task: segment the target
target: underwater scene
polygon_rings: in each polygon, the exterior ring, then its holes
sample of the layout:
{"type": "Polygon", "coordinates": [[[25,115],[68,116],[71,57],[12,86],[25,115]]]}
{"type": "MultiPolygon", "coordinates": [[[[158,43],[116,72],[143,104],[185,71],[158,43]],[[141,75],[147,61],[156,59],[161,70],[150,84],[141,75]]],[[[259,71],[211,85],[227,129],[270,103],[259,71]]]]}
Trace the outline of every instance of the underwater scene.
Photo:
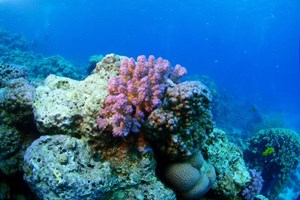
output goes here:
{"type": "Polygon", "coordinates": [[[0,0],[0,200],[215,200],[300,200],[300,0],[295,0],[146,0],[116,1],[102,0],[0,0]]]}

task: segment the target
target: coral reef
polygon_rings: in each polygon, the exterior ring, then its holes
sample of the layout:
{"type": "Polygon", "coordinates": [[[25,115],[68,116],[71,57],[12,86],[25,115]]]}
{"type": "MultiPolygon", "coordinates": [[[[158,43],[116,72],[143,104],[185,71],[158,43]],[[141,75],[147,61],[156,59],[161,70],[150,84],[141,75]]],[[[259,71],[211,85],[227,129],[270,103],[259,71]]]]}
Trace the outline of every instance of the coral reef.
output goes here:
{"type": "Polygon", "coordinates": [[[175,82],[186,73],[186,69],[178,65],[173,69],[168,61],[161,58],[155,60],[154,56],[149,56],[148,61],[145,56],[138,56],[136,64],[133,58],[126,58],[121,61],[120,70],[120,77],[114,77],[109,80],[108,89],[109,95],[104,102],[104,107],[101,111],[97,121],[100,131],[111,130],[114,136],[126,136],[131,132],[138,133],[140,130],[141,125],[152,111],[161,105],[164,92],[168,85],[167,81],[171,81],[175,82]]]}
{"type": "Polygon", "coordinates": [[[290,130],[281,128],[275,128],[271,129],[264,129],[260,131],[248,140],[247,144],[247,148],[245,151],[245,159],[249,162],[250,167],[262,172],[262,176],[264,180],[264,185],[262,191],[263,195],[264,194],[271,199],[276,197],[280,192],[284,184],[285,184],[291,173],[297,166],[299,162],[300,152],[300,138],[298,134],[290,130]],[[274,153],[263,156],[263,152],[270,147],[274,148],[274,153]]]}
{"type": "Polygon", "coordinates": [[[35,89],[27,79],[27,72],[24,67],[16,65],[4,65],[0,67],[0,74],[1,78],[0,85],[0,135],[0,172],[8,175],[17,173],[22,171],[22,164],[24,152],[27,146],[34,140],[36,132],[33,117],[32,105],[35,93],[35,89]]]}
{"type": "Polygon", "coordinates": [[[64,76],[75,79],[82,79],[84,74],[81,69],[75,66],[70,62],[60,56],[52,56],[46,57],[42,55],[29,51],[29,44],[27,40],[21,35],[16,34],[12,34],[4,29],[0,29],[0,64],[14,64],[26,66],[27,69],[31,78],[40,78],[44,79],[46,77],[50,74],[64,76]]]}
{"type": "Polygon", "coordinates": [[[184,82],[167,88],[167,90],[164,101],[161,107],[153,111],[146,122],[145,128],[147,133],[146,136],[155,148],[168,159],[175,160],[183,160],[187,158],[197,151],[201,146],[207,134],[213,130],[212,116],[210,110],[211,95],[206,86],[199,82],[192,81],[190,82],[184,82]]]}
{"type": "Polygon", "coordinates": [[[214,128],[213,132],[209,133],[207,139],[202,147],[202,152],[208,163],[214,166],[216,171],[217,175],[216,181],[211,190],[212,195],[217,198],[228,199],[242,199],[239,195],[242,190],[247,187],[251,180],[251,176],[247,168],[243,158],[243,154],[241,150],[234,144],[229,142],[224,131],[214,128]]]}
{"type": "Polygon", "coordinates": [[[0,152],[1,152],[0,156],[0,160],[2,160],[8,157],[18,151],[22,143],[22,136],[20,133],[15,127],[11,127],[7,125],[3,124],[1,124],[0,127],[0,142],[1,140],[0,147],[0,152]]]}
{"type": "Polygon", "coordinates": [[[20,78],[22,77],[25,78],[27,77],[27,70],[24,66],[11,64],[9,65],[0,65],[0,86],[1,88],[7,86],[8,82],[9,81],[13,79],[20,78]]]}
{"type": "Polygon", "coordinates": [[[251,200],[257,195],[261,192],[263,185],[263,180],[260,173],[255,170],[249,170],[251,175],[251,181],[249,185],[244,189],[243,188],[242,194],[245,200],[251,200]]]}
{"type": "Polygon", "coordinates": [[[33,105],[35,118],[38,128],[41,133],[62,134],[66,134],[76,136],[81,136],[88,137],[92,135],[98,135],[98,131],[95,122],[96,115],[104,99],[106,98],[107,94],[106,90],[109,78],[117,75],[120,63],[120,58],[114,54],[110,54],[105,57],[97,66],[95,69],[95,73],[80,81],[73,80],[68,78],[51,75],[46,78],[43,86],[39,86],[36,90],[36,97],[33,105]]]}
{"type": "Polygon", "coordinates": [[[92,157],[92,151],[86,142],[66,135],[55,135],[53,136],[43,136],[36,140],[32,144],[26,151],[24,158],[25,162],[24,167],[24,178],[38,197],[42,199],[116,199],[129,192],[133,195],[141,194],[141,191],[146,190],[145,195],[154,196],[153,192],[159,191],[162,196],[175,196],[171,191],[163,186],[155,177],[155,162],[152,153],[145,154],[141,157],[132,151],[130,156],[125,154],[129,151],[123,151],[124,158],[121,155],[121,161],[114,161],[122,164],[119,166],[114,164],[114,162],[105,158],[99,158],[95,161],[92,157]]]}
{"type": "Polygon", "coordinates": [[[164,175],[170,185],[177,193],[180,198],[185,199],[196,199],[206,194],[212,186],[216,179],[216,173],[214,167],[206,162],[202,156],[201,152],[198,152],[193,155],[185,162],[178,163],[174,163],[169,165],[165,168],[165,173],[164,175]]]}
{"type": "Polygon", "coordinates": [[[140,184],[134,187],[130,188],[131,187],[121,190],[119,190],[115,192],[111,195],[109,199],[114,200],[132,199],[141,200],[149,199],[154,200],[162,200],[160,199],[167,200],[172,200],[176,199],[176,195],[175,194],[172,190],[165,187],[160,181],[155,178],[153,178],[153,180],[146,185],[144,184],[140,184]]]}
{"type": "Polygon", "coordinates": [[[0,66],[0,74],[1,78],[3,78],[0,82],[1,87],[0,88],[0,104],[1,112],[0,110],[1,115],[0,120],[3,123],[8,124],[12,126],[18,126],[24,130],[24,126],[28,126],[28,124],[33,124],[32,117],[33,115],[32,110],[32,106],[35,93],[35,89],[27,79],[27,72],[25,68],[21,66],[13,65],[6,65],[4,66],[0,66]]]}
{"type": "Polygon", "coordinates": [[[36,195],[42,199],[95,199],[104,198],[106,193],[117,183],[117,179],[114,178],[112,170],[108,162],[94,162],[91,158],[91,151],[85,142],[65,135],[56,135],[54,136],[43,136],[33,142],[26,151],[24,158],[24,178],[36,195]]]}
{"type": "Polygon", "coordinates": [[[27,79],[23,78],[16,78],[18,79],[13,79],[8,82],[6,87],[3,91],[2,97],[0,100],[0,105],[3,109],[1,113],[2,117],[3,117],[3,121],[9,124],[16,124],[16,122],[20,126],[32,123],[32,118],[33,114],[32,110],[32,106],[35,93],[35,88],[31,85],[27,79]]]}
{"type": "Polygon", "coordinates": [[[58,76],[62,76],[71,78],[77,80],[82,79],[83,77],[82,73],[80,73],[79,69],[74,66],[71,62],[58,55],[54,55],[56,56],[43,57],[41,60],[40,58],[36,64],[36,65],[31,66],[31,73],[37,75],[37,78],[41,78],[43,79],[49,75],[54,74],[58,76]]]}
{"type": "Polygon", "coordinates": [[[15,49],[22,50],[27,50],[29,45],[29,43],[25,38],[23,35],[19,34],[13,34],[11,33],[7,30],[3,28],[0,28],[0,39],[1,49],[4,48],[12,49],[17,50],[15,49]]]}
{"type": "MultiPolygon", "coordinates": [[[[17,36],[10,36],[8,32],[0,31],[6,37],[0,39],[0,63],[16,63],[0,65],[0,180],[0,198],[16,198],[10,194],[13,189],[7,180],[24,174],[24,179],[38,199],[177,199],[215,198],[232,199],[251,198],[259,192],[259,180],[255,173],[245,166],[241,150],[229,142],[224,132],[213,128],[211,109],[212,96],[216,95],[216,91],[211,92],[203,83],[195,81],[179,83],[179,78],[185,74],[187,70],[179,65],[172,67],[168,61],[161,58],[140,56],[137,60],[112,54],[102,57],[100,63],[97,56],[90,64],[96,68],[83,80],[74,80],[82,77],[74,65],[59,56],[44,57],[28,51],[26,41],[17,36]],[[43,79],[47,76],[43,83],[35,88],[32,79],[39,78],[43,79]],[[163,184],[159,178],[169,184],[172,190],[163,184]],[[36,140],[41,134],[45,135],[36,140]],[[156,162],[160,165],[157,169],[156,162]]],[[[277,146],[266,146],[259,154],[268,158],[278,153],[277,146]]],[[[208,78],[204,78],[210,85],[214,87],[208,78]]]]}
{"type": "Polygon", "coordinates": [[[249,134],[253,132],[257,125],[263,123],[262,114],[258,108],[250,102],[240,97],[231,95],[229,91],[224,90],[224,89],[217,86],[213,79],[208,76],[192,75],[185,78],[185,80],[192,81],[199,81],[206,85],[211,92],[212,98],[212,103],[211,103],[213,118],[216,127],[221,129],[225,131],[228,135],[230,140],[238,143],[238,139],[244,139],[249,134]]]}

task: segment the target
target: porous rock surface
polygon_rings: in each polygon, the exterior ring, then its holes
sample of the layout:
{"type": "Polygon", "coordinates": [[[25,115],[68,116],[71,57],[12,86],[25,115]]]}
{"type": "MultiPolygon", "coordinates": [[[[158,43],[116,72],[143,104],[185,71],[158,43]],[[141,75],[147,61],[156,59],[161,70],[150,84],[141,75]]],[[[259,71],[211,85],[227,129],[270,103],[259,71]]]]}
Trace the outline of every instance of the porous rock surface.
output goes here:
{"type": "Polygon", "coordinates": [[[220,129],[216,128],[209,134],[207,139],[202,147],[202,151],[204,155],[208,162],[214,166],[217,174],[216,182],[213,184],[212,191],[216,197],[221,197],[224,199],[240,199],[238,195],[248,184],[251,180],[251,176],[243,158],[243,154],[241,149],[232,143],[228,141],[227,137],[225,132],[220,129]]]}
{"type": "Polygon", "coordinates": [[[34,193],[41,199],[91,199],[104,198],[106,192],[116,183],[117,179],[113,175],[109,162],[94,162],[91,158],[91,151],[87,144],[81,140],[63,135],[56,135],[54,136],[43,136],[33,142],[29,148],[27,148],[24,158],[25,163],[23,168],[24,170],[24,178],[34,193]]]}
{"type": "Polygon", "coordinates": [[[152,152],[144,154],[140,154],[136,151],[121,147],[113,147],[107,151],[113,152],[110,157],[102,157],[94,158],[91,147],[85,141],[65,135],[53,135],[51,136],[43,136],[36,140],[32,144],[26,151],[24,158],[24,179],[29,185],[32,191],[41,199],[124,199],[123,197],[133,196],[137,199],[161,199],[161,197],[167,197],[164,199],[174,199],[175,195],[172,190],[165,187],[155,176],[155,160],[152,152]],[[113,151],[117,152],[118,158],[114,155],[113,151]],[[156,197],[155,194],[161,194],[156,197]]]}
{"type": "Polygon", "coordinates": [[[41,133],[48,134],[57,134],[57,133],[75,136],[87,136],[95,134],[97,131],[97,126],[95,122],[96,117],[104,99],[108,96],[107,89],[108,79],[111,77],[116,76],[118,72],[120,63],[120,57],[113,54],[109,54],[100,62],[94,70],[94,73],[81,81],[77,81],[72,79],[51,75],[46,78],[44,85],[37,88],[35,101],[33,105],[34,107],[34,114],[38,129],[41,133]]]}
{"type": "Polygon", "coordinates": [[[8,175],[15,174],[22,171],[22,165],[24,152],[27,146],[36,138],[35,125],[33,121],[33,112],[32,107],[35,91],[35,89],[32,85],[27,76],[27,71],[25,67],[20,65],[0,65],[0,137],[0,173],[8,175]]]}

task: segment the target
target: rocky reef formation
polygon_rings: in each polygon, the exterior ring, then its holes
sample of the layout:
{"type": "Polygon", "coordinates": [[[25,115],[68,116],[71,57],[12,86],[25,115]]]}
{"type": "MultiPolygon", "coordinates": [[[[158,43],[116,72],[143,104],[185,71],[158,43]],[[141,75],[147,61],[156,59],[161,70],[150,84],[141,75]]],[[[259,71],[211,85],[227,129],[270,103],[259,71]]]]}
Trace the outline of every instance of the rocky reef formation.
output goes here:
{"type": "Polygon", "coordinates": [[[75,79],[82,79],[84,74],[81,69],[72,64],[71,62],[58,55],[54,56],[50,56],[46,57],[40,54],[37,54],[29,50],[29,42],[25,38],[25,37],[19,34],[13,34],[6,30],[7,29],[0,28],[0,63],[5,65],[10,64],[20,65],[25,66],[28,71],[31,78],[36,78],[43,79],[52,74],[63,76],[75,79]]]}
{"type": "MultiPolygon", "coordinates": [[[[155,137],[150,134],[145,125],[146,120],[153,111],[164,108],[167,112],[172,113],[178,117],[178,129],[174,129],[174,135],[176,130],[179,132],[179,144],[178,152],[183,151],[175,156],[169,154],[170,160],[183,160],[191,156],[197,149],[196,140],[200,137],[205,138],[205,134],[212,129],[212,123],[209,119],[211,118],[208,107],[210,102],[209,93],[205,86],[195,82],[176,85],[177,79],[185,73],[185,69],[177,65],[172,71],[170,65],[167,61],[160,58],[156,61],[153,57],[149,57],[148,62],[144,57],[140,57],[136,65],[134,64],[134,60],[112,54],[105,56],[97,65],[92,74],[82,81],[78,81],[67,78],[51,75],[46,78],[44,84],[36,89],[36,97],[33,105],[35,120],[39,131],[44,134],[63,134],[82,139],[92,145],[93,155],[104,158],[122,174],[132,174],[132,172],[124,169],[131,169],[132,167],[125,166],[127,162],[127,156],[133,152],[138,152],[137,156],[141,159],[156,147],[149,144],[155,140],[155,137]],[[100,108],[101,120],[108,120],[110,117],[105,115],[105,109],[112,110],[117,114],[124,111],[111,106],[114,106],[122,101],[113,101],[109,104],[104,103],[113,95],[118,95],[121,90],[122,95],[128,97],[131,102],[131,109],[135,112],[126,117],[138,119],[140,124],[139,134],[127,135],[133,130],[131,129],[122,136],[128,135],[125,141],[120,138],[114,137],[121,134],[111,134],[113,129],[106,126],[101,126],[98,117],[98,128],[95,122],[97,114],[100,108]],[[180,119],[179,112],[187,112],[186,119],[180,119]],[[187,143],[189,153],[185,154],[183,150],[185,146],[183,142],[187,143]],[[207,114],[202,114],[203,119],[198,120],[196,116],[199,112],[207,114]],[[165,103],[171,98],[179,100],[175,102],[174,99],[167,107],[165,103]],[[131,72],[125,71],[132,67],[136,69],[131,72]],[[127,83],[121,83],[120,81],[130,81],[127,83]],[[156,95],[154,100],[150,95],[156,95]],[[186,135],[180,137],[180,132],[186,135]],[[137,77],[135,83],[133,77],[137,77]],[[143,117],[137,113],[143,113],[143,117]],[[125,85],[127,89],[121,88],[125,85]],[[120,75],[120,79],[115,79],[120,75]],[[171,108],[171,112],[166,110],[171,108]],[[181,142],[181,138],[186,138],[181,142]],[[134,85],[136,88],[130,88],[134,85]],[[195,124],[191,123],[196,120],[195,124]],[[190,137],[188,132],[191,132],[190,137]]],[[[163,136],[158,142],[162,146],[172,142],[166,138],[170,136],[163,136]]],[[[116,190],[112,196],[119,195],[129,192],[113,189],[112,191],[116,190]]],[[[124,185],[126,185],[129,179],[125,180],[124,185]]],[[[156,130],[156,135],[162,130],[156,130]]],[[[123,128],[120,133],[125,133],[123,128]]],[[[116,126],[114,122],[110,126],[116,126]]],[[[119,180],[118,181],[120,185],[123,182],[119,180]]],[[[155,175],[150,179],[154,179],[155,175]]]]}
{"type": "Polygon", "coordinates": [[[101,61],[95,69],[96,72],[81,81],[77,81],[72,79],[51,75],[46,78],[43,85],[38,87],[36,90],[36,97],[33,105],[34,109],[34,114],[38,129],[41,133],[62,134],[72,135],[72,136],[89,138],[91,136],[98,135],[98,129],[95,120],[99,110],[104,100],[108,94],[106,90],[109,78],[117,76],[120,63],[120,57],[113,54],[110,54],[101,61]]]}
{"type": "Polygon", "coordinates": [[[32,105],[34,100],[35,90],[28,79],[27,72],[24,66],[14,65],[1,65],[0,68],[0,109],[0,137],[1,141],[0,146],[0,172],[8,175],[17,173],[22,171],[23,155],[26,148],[36,137],[36,131],[33,119],[33,112],[32,105]]]}
{"type": "MultiPolygon", "coordinates": [[[[38,199],[183,199],[212,198],[221,197],[225,199],[242,199],[247,195],[244,191],[257,195],[258,190],[252,190],[258,179],[246,166],[240,149],[229,142],[224,132],[213,128],[211,109],[212,96],[210,90],[201,82],[193,81],[179,82],[179,78],[186,73],[185,69],[177,64],[174,68],[166,59],[141,56],[136,60],[109,53],[98,63],[92,74],[81,81],[55,75],[49,75],[42,84],[36,87],[28,78],[26,69],[20,68],[16,65],[5,65],[0,68],[1,84],[0,92],[1,122],[0,146],[1,174],[12,174],[17,171],[24,173],[24,179],[38,199]]],[[[49,59],[47,63],[51,66],[56,64],[49,59]]],[[[5,189],[6,183],[1,183],[5,189]]]]}
{"type": "MultiPolygon", "coordinates": [[[[141,158],[136,153],[132,152],[130,156],[123,157],[123,166],[116,166],[103,158],[96,160],[92,157],[92,151],[86,142],[66,135],[55,135],[51,136],[43,136],[36,140],[31,145],[26,151],[24,158],[25,162],[24,167],[24,177],[27,182],[36,195],[41,199],[114,199],[118,196],[125,195],[129,189],[132,196],[134,192],[141,195],[141,191],[150,191],[161,194],[168,199],[174,198],[174,193],[162,185],[155,177],[155,162],[153,157],[153,153],[149,153],[141,158]],[[128,170],[125,174],[124,170],[128,170]]],[[[145,193],[143,196],[150,197],[150,194],[145,193]]],[[[152,195],[153,199],[156,199],[156,196],[152,195]]]]}
{"type": "Polygon", "coordinates": [[[239,199],[239,193],[251,182],[251,177],[243,158],[243,154],[241,149],[232,143],[229,142],[226,136],[226,133],[220,129],[214,129],[213,132],[209,133],[208,137],[203,146],[202,147],[202,151],[204,156],[210,164],[212,164],[215,168],[217,175],[216,181],[212,188],[213,196],[218,197],[225,199],[239,199]]]}

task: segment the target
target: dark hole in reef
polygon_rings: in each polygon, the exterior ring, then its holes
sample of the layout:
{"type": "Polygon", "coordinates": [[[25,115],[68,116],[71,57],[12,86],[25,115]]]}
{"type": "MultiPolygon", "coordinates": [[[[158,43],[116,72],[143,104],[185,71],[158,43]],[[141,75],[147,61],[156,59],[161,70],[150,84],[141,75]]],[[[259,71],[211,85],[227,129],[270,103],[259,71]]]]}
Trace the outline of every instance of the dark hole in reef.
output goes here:
{"type": "Polygon", "coordinates": [[[90,164],[86,165],[90,168],[94,168],[94,165],[90,164]]]}
{"type": "Polygon", "coordinates": [[[23,198],[21,199],[32,200],[37,200],[37,199],[34,194],[35,193],[32,193],[29,187],[25,181],[23,179],[23,173],[18,173],[14,175],[8,175],[2,174],[0,171],[0,180],[4,182],[9,186],[10,190],[9,194],[10,196],[10,198],[6,200],[13,200],[23,198]]]}

